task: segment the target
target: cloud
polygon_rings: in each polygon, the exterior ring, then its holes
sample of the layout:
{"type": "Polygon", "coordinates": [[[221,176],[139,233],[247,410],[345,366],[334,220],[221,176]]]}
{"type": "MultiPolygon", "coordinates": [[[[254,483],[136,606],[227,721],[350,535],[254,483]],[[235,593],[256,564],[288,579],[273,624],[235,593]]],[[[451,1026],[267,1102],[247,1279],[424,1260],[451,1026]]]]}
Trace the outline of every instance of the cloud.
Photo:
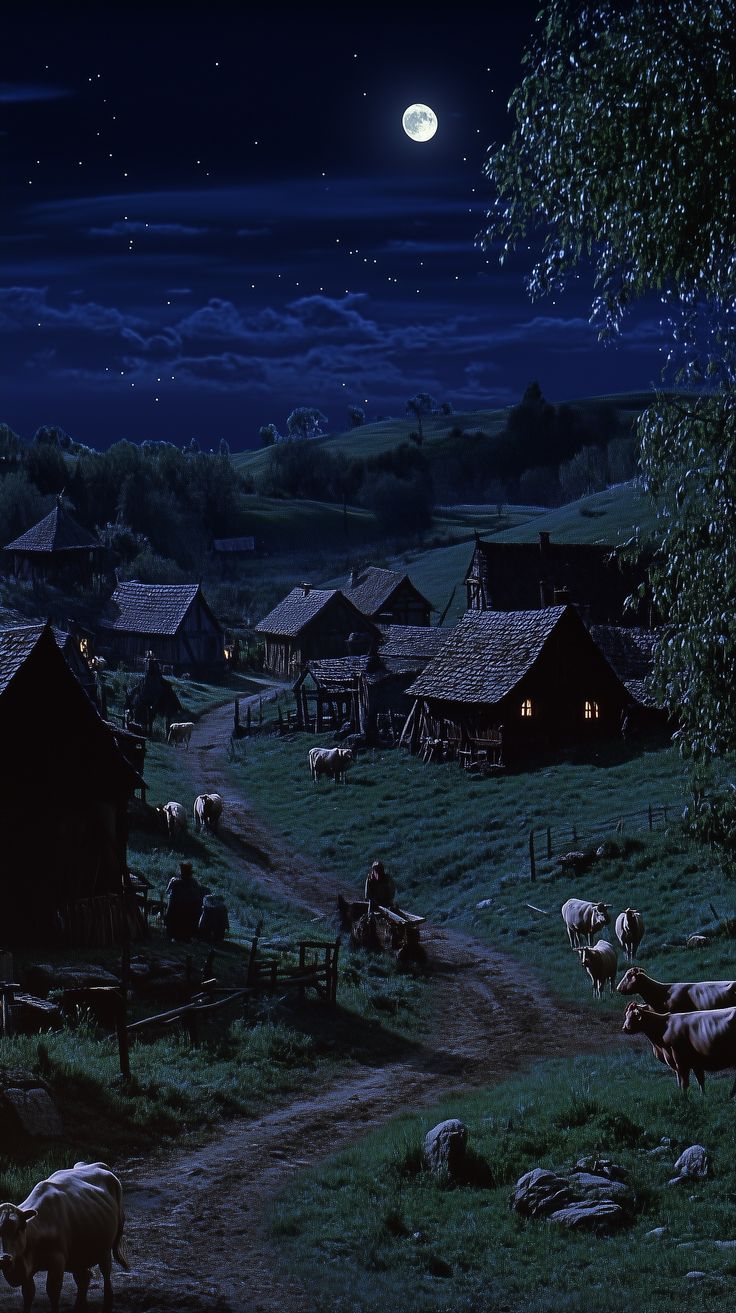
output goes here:
{"type": "Polygon", "coordinates": [[[127,221],[119,220],[105,227],[93,227],[88,229],[88,235],[96,237],[126,237],[143,235],[148,236],[181,237],[202,236],[209,232],[209,228],[191,226],[178,223],[152,223],[140,221],[127,221]]]}
{"type": "Polygon", "coordinates": [[[70,90],[65,88],[31,83],[20,83],[0,82],[0,104],[15,104],[41,102],[68,97],[73,94],[70,90]]]}
{"type": "Polygon", "coordinates": [[[64,310],[49,305],[47,300],[48,288],[7,287],[0,289],[0,332],[14,332],[20,329],[43,327],[54,327],[108,333],[119,333],[141,326],[141,321],[112,307],[99,305],[93,302],[71,302],[64,310]]]}

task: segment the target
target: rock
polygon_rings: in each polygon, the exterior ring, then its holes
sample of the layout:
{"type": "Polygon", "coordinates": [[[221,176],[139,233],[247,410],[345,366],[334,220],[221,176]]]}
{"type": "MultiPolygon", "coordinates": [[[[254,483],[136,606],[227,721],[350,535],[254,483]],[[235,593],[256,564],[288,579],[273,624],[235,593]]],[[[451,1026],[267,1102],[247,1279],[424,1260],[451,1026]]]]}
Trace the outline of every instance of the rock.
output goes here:
{"type": "Polygon", "coordinates": [[[587,1156],[578,1160],[575,1166],[575,1172],[583,1172],[599,1177],[606,1177],[610,1180],[629,1182],[629,1174],[625,1168],[612,1162],[612,1160],[595,1156],[587,1156]]]}
{"type": "Polygon", "coordinates": [[[667,1226],[659,1226],[645,1233],[644,1238],[647,1239],[660,1239],[669,1232],[667,1226]]]}
{"type": "Polygon", "coordinates": [[[453,1178],[460,1173],[464,1163],[468,1134],[467,1128],[460,1120],[453,1118],[439,1123],[426,1134],[423,1147],[424,1160],[430,1171],[436,1174],[447,1174],[453,1178]]]}
{"type": "Polygon", "coordinates": [[[707,1151],[702,1145],[696,1144],[685,1149],[678,1159],[674,1166],[675,1173],[681,1177],[704,1179],[710,1175],[710,1164],[707,1151]]]}
{"type": "Polygon", "coordinates": [[[686,947],[691,948],[697,948],[705,946],[708,944],[709,940],[707,936],[700,934],[694,934],[689,936],[686,942],[686,947]]]}
{"type": "Polygon", "coordinates": [[[545,1169],[536,1168],[521,1177],[517,1182],[511,1200],[511,1207],[524,1216],[533,1217],[540,1217],[561,1209],[573,1201],[573,1194],[570,1185],[565,1178],[545,1169]]]}
{"type": "Polygon", "coordinates": [[[654,1148],[646,1151],[647,1156],[656,1157],[660,1157],[669,1156],[670,1150],[668,1146],[659,1145],[654,1148]]]}
{"type": "Polygon", "coordinates": [[[698,1270],[691,1270],[686,1273],[686,1279],[701,1279],[706,1278],[708,1274],[706,1272],[698,1270]]]}
{"type": "Polygon", "coordinates": [[[492,898],[487,898],[480,901],[476,904],[476,910],[483,910],[491,906],[493,902],[492,898]]]}
{"type": "Polygon", "coordinates": [[[548,1215],[550,1221],[567,1229],[576,1230],[592,1231],[598,1234],[611,1234],[633,1224],[633,1214],[610,1200],[591,1201],[585,1200],[571,1204],[548,1215]]]}
{"type": "Polygon", "coordinates": [[[633,1213],[635,1205],[635,1196],[631,1187],[624,1182],[583,1172],[577,1172],[570,1175],[569,1181],[575,1196],[587,1202],[608,1201],[617,1203],[623,1208],[633,1213]]]}
{"type": "Polygon", "coordinates": [[[3,1099],[12,1110],[25,1134],[34,1138],[59,1138],[63,1135],[64,1129],[59,1112],[47,1090],[37,1086],[36,1088],[26,1088],[8,1087],[3,1090],[3,1099]]]}
{"type": "Polygon", "coordinates": [[[660,1139],[660,1146],[671,1146],[672,1142],[670,1137],[665,1136],[660,1139]]]}

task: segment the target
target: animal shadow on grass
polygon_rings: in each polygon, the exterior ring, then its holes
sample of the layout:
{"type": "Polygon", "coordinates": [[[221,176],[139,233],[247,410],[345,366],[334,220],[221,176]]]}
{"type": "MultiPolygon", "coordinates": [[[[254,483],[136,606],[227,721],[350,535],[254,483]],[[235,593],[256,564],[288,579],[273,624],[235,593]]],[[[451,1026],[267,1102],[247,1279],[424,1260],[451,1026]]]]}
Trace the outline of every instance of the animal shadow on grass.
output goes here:
{"type": "Polygon", "coordinates": [[[216,836],[221,843],[238,857],[264,870],[269,870],[273,867],[269,854],[256,845],[250,843],[234,832],[226,828],[220,828],[216,836]]]}
{"type": "Polygon", "coordinates": [[[422,1044],[388,1030],[376,1019],[364,1017],[340,1006],[330,1010],[310,1000],[304,1003],[290,1002],[287,1009],[289,1026],[298,1032],[310,1036],[318,1052],[348,1055],[368,1066],[384,1066],[407,1062],[407,1055],[417,1056],[428,1051],[422,1044]]]}

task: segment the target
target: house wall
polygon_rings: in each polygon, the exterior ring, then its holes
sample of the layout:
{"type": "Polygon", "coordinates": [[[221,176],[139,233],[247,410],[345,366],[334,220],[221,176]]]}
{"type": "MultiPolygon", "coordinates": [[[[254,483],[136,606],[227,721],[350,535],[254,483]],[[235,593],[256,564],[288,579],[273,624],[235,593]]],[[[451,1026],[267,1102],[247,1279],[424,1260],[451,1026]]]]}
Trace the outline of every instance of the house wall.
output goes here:
{"type": "Polygon", "coordinates": [[[429,603],[421,597],[411,585],[404,581],[391,596],[387,606],[381,608],[380,615],[381,623],[427,626],[431,623],[431,611],[429,603]]]}
{"type": "Polygon", "coordinates": [[[171,636],[116,630],[101,630],[98,641],[99,645],[125,662],[133,662],[151,652],[164,665],[180,670],[188,670],[204,667],[211,668],[224,667],[224,638],[222,630],[198,596],[190,607],[176,635],[171,636]]]}

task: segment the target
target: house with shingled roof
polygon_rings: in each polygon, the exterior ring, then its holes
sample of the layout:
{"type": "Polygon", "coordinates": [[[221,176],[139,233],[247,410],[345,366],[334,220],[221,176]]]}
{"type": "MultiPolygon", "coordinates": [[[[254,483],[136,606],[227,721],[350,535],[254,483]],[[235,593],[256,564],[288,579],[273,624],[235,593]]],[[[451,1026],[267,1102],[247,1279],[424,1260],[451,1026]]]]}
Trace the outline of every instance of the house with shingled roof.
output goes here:
{"type": "Polygon", "coordinates": [[[309,660],[342,657],[356,653],[358,647],[364,654],[380,641],[380,632],[377,626],[366,616],[338,589],[319,589],[305,583],[297,586],[256,626],[256,631],[264,636],[265,644],[264,666],[268,671],[283,678],[295,678],[309,660]]]}
{"type": "Polygon", "coordinates": [[[119,747],[114,732],[103,720],[69,668],[49,625],[0,629],[0,737],[7,748],[8,762],[0,795],[0,823],[3,833],[3,859],[0,868],[3,914],[3,943],[8,946],[98,945],[124,941],[138,924],[135,901],[127,889],[127,812],[129,799],[144,782],[119,747]]]}
{"type": "Polygon", "coordinates": [[[351,573],[349,582],[342,590],[347,598],[364,614],[378,623],[398,625],[429,626],[431,622],[432,605],[417,589],[406,573],[372,566],[360,570],[354,569],[351,573]]]}
{"type": "Polygon", "coordinates": [[[10,569],[15,579],[42,580],[62,585],[70,582],[92,584],[95,577],[103,573],[110,561],[110,553],[93,533],[81,526],[63,506],[59,497],[53,510],[39,522],[3,548],[5,560],[10,562],[10,569]]]}
{"type": "Polygon", "coordinates": [[[148,584],[132,580],[119,583],[103,610],[98,626],[97,647],[104,654],[128,664],[142,665],[150,652],[163,666],[175,671],[203,673],[224,668],[224,637],[222,629],[206,600],[199,584],[175,585],[148,584]]]}
{"type": "Polygon", "coordinates": [[[495,740],[502,745],[503,763],[512,764],[532,752],[547,752],[578,743],[619,737],[623,718],[637,700],[611,665],[572,605],[521,611],[467,611],[442,648],[407,690],[415,700],[402,737],[417,752],[429,742],[443,745],[442,756],[456,755],[495,740]]]}

